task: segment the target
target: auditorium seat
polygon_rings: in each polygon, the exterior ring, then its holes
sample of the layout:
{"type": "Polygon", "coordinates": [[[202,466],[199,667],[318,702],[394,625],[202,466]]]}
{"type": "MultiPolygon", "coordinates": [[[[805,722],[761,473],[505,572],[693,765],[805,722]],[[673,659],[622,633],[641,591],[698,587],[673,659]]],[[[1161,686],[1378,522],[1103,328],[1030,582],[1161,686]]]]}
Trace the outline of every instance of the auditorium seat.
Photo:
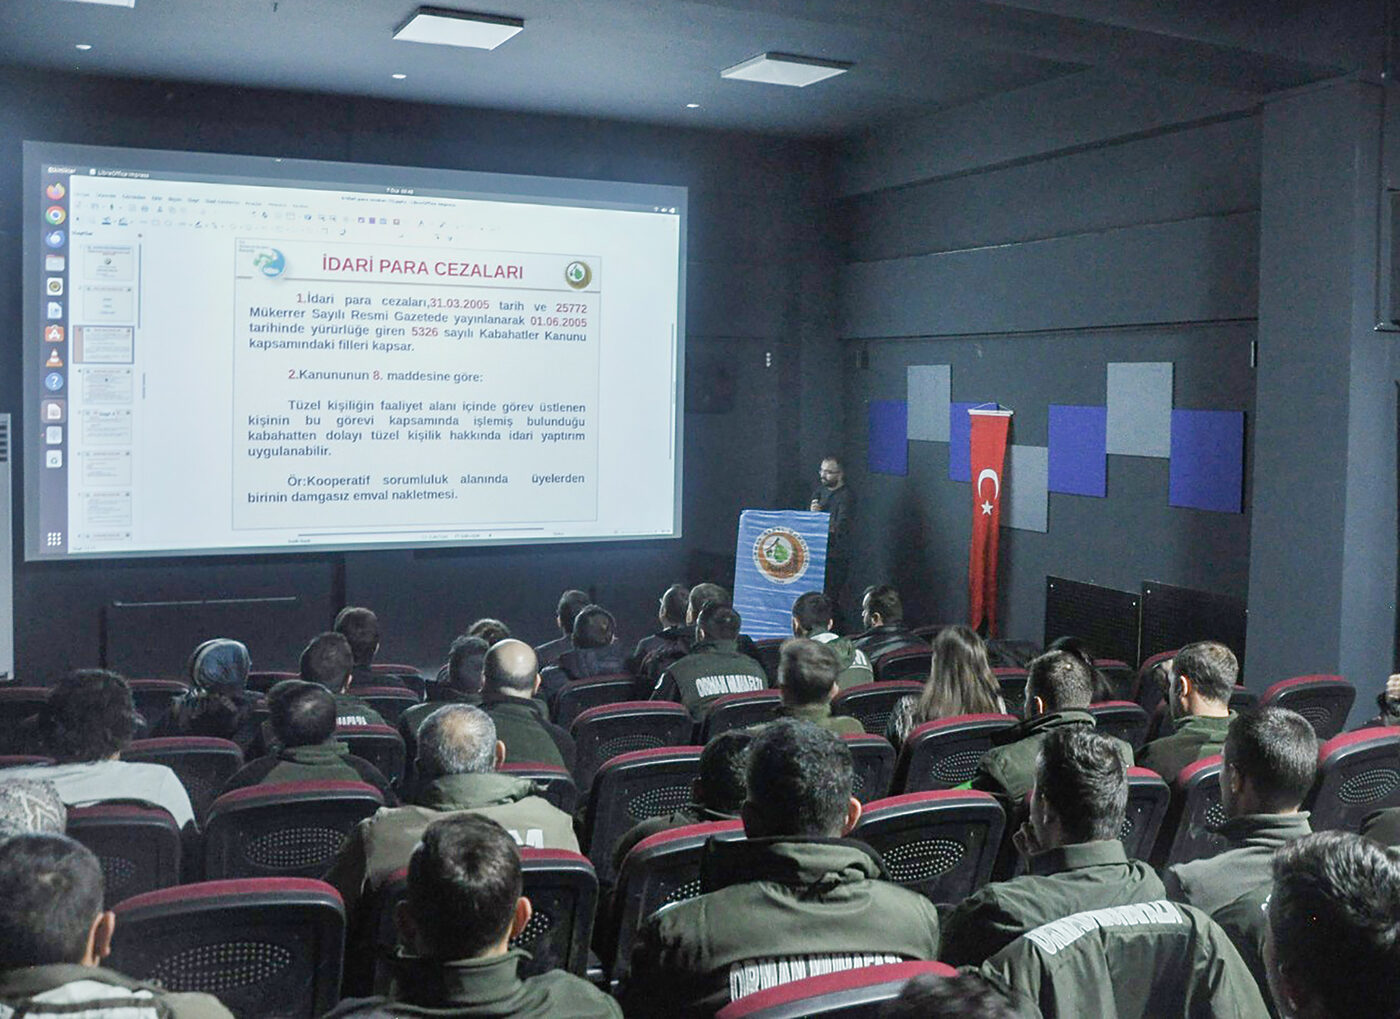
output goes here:
{"type": "Polygon", "coordinates": [[[47,756],[28,754],[2,754],[0,758],[0,769],[31,766],[52,765],[56,763],[55,759],[47,756]]]}
{"type": "Polygon", "coordinates": [[[628,673],[611,673],[568,682],[560,691],[554,702],[552,713],[556,724],[568,729],[581,712],[593,707],[619,703],[631,699],[635,691],[635,679],[628,673]]]}
{"type": "Polygon", "coordinates": [[[264,694],[280,681],[292,679],[300,679],[299,673],[286,671],[250,671],[247,678],[246,688],[254,692],[264,694]]]}
{"type": "Polygon", "coordinates": [[[905,680],[887,682],[881,681],[849,687],[833,698],[831,705],[833,714],[856,718],[868,734],[884,735],[893,708],[903,696],[917,695],[923,690],[923,683],[905,680]]]}
{"type": "Polygon", "coordinates": [[[1119,659],[1094,659],[1093,665],[1111,684],[1115,693],[1115,699],[1131,699],[1135,692],[1136,672],[1127,663],[1120,660],[1119,659]]]}
{"type": "Polygon", "coordinates": [[[611,885],[613,877],[612,855],[621,837],[639,822],[654,817],[667,815],[691,802],[692,785],[699,772],[699,761],[702,750],[698,745],[654,748],[630,752],[611,758],[600,767],[590,788],[584,822],[583,843],[601,882],[611,885]]]}
{"type": "Polygon", "coordinates": [[[603,954],[612,958],[611,977],[614,983],[621,980],[628,970],[633,944],[643,921],[662,906],[694,897],[700,890],[699,878],[701,854],[709,839],[736,840],[745,838],[743,823],[737,820],[725,820],[685,826],[654,834],[641,841],[628,852],[617,875],[603,954]]]}
{"type": "Polygon", "coordinates": [[[716,1014],[716,1019],[802,1019],[813,1016],[849,1019],[872,1019],[880,1014],[881,1004],[897,998],[907,982],[916,976],[927,975],[946,978],[956,976],[957,971],[948,965],[934,961],[909,961],[889,964],[870,966],[802,978],[762,990],[734,1000],[716,1014]]]}
{"type": "Polygon", "coordinates": [[[756,690],[722,695],[711,702],[700,728],[699,744],[704,744],[724,732],[772,721],[782,702],[780,691],[775,690],[756,690]]]}
{"type": "Polygon", "coordinates": [[[1223,758],[1217,754],[1197,760],[1182,770],[1174,783],[1172,801],[1152,862],[1164,868],[1187,861],[1214,856],[1228,847],[1228,841],[1217,831],[1226,819],[1220,802],[1220,776],[1223,758]]]}
{"type": "Polygon", "coordinates": [[[373,814],[384,802],[377,788],[361,782],[315,781],[265,784],[231,791],[218,797],[210,807],[204,838],[206,879],[246,877],[319,877],[327,871],[344,839],[358,821],[373,814]]]}
{"type": "Polygon", "coordinates": [[[346,744],[350,753],[371,763],[398,789],[402,783],[406,768],[406,748],[403,738],[396,729],[389,725],[370,724],[337,726],[334,733],[335,739],[346,744]]]}
{"type": "Polygon", "coordinates": [[[1317,780],[1305,806],[1311,813],[1312,830],[1339,829],[1359,833],[1362,820],[1373,811],[1400,806],[1400,727],[1374,727],[1337,735],[1319,747],[1317,780]]]}
{"type": "Polygon", "coordinates": [[[789,637],[760,639],[754,642],[754,647],[757,659],[764,669],[770,684],[776,687],[781,646],[789,637]]]}
{"type": "Polygon", "coordinates": [[[1007,822],[1002,808],[991,794],[970,790],[939,790],[905,794],[868,802],[850,837],[865,842],[881,854],[888,868],[891,880],[940,904],[958,903],[989,880],[1007,822]]]}
{"type": "Polygon", "coordinates": [[[188,684],[182,681],[169,679],[129,679],[128,683],[136,709],[145,722],[140,732],[150,732],[160,723],[169,712],[171,704],[175,698],[189,692],[190,688],[188,684]]]}
{"type": "Polygon", "coordinates": [[[1135,702],[1114,700],[1090,705],[1087,711],[1095,717],[1097,729],[1105,734],[1119,738],[1130,744],[1136,753],[1145,745],[1149,722],[1148,714],[1135,702]]]}
{"type": "Polygon", "coordinates": [[[49,687],[0,686],[0,754],[28,754],[34,750],[34,733],[24,727],[24,723],[32,717],[38,715],[46,703],[49,692],[49,687]]]}
{"type": "Polygon", "coordinates": [[[388,686],[366,686],[353,689],[353,695],[380,714],[389,725],[396,725],[403,712],[421,702],[418,693],[403,688],[388,686]]]}
{"type": "Polygon", "coordinates": [[[1000,689],[1006,712],[1019,717],[1023,715],[1028,677],[1028,670],[1018,667],[995,667],[992,671],[1000,689]]]}
{"type": "Polygon", "coordinates": [[[1260,699],[1260,704],[1286,708],[1301,714],[1312,726],[1319,740],[1329,740],[1345,728],[1347,717],[1356,696],[1355,687],[1341,676],[1321,674],[1294,677],[1277,682],[1268,687],[1260,699]]]}
{"type": "Polygon", "coordinates": [[[923,723],[912,731],[902,747],[894,785],[903,792],[909,793],[929,790],[950,789],[971,780],[982,757],[993,745],[994,737],[1015,725],[1018,719],[1008,714],[985,713],[950,717],[923,723]]]}
{"type": "Polygon", "coordinates": [[[214,737],[188,736],[156,738],[134,741],[121,754],[121,760],[165,765],[176,773],[189,796],[197,821],[202,825],[210,805],[230,779],[244,764],[243,754],[235,742],[214,737]]]}
{"type": "Polygon", "coordinates": [[[104,902],[106,907],[132,895],[176,885],[180,881],[181,836],[180,829],[169,812],[158,807],[128,803],[102,803],[68,809],[66,833],[90,849],[98,858],[104,878],[104,902]]]}
{"type": "Polygon", "coordinates": [[[576,717],[570,727],[576,746],[575,780],[585,794],[598,770],[607,760],[622,754],[639,750],[688,745],[694,723],[688,710],[682,704],[666,701],[625,701],[586,709],[576,717]]]}
{"type": "Polygon", "coordinates": [[[862,802],[878,799],[888,795],[893,781],[896,759],[893,747],[883,736],[867,733],[845,733],[840,736],[852,754],[854,767],[854,782],[852,794],[862,802]]]}
{"type": "Polygon", "coordinates": [[[156,983],[171,991],[212,993],[240,1019],[280,1018],[311,1019],[333,1007],[339,996],[346,919],[340,897],[332,887],[316,879],[264,878],[201,882],[127,898],[115,906],[117,921],[111,956],[104,965],[135,979],[156,983]]]}
{"type": "Polygon", "coordinates": [[[890,651],[880,656],[871,663],[877,681],[886,682],[912,679],[922,683],[929,678],[932,661],[932,649],[927,647],[920,648],[916,647],[890,651]]]}
{"type": "Polygon", "coordinates": [[[1128,771],[1128,796],[1125,817],[1118,836],[1124,847],[1126,855],[1131,859],[1149,860],[1170,806],[1170,788],[1160,775],[1146,768],[1130,767],[1128,771]]]}
{"type": "Polygon", "coordinates": [[[562,766],[544,763],[507,761],[496,770],[500,773],[533,781],[541,787],[541,796],[567,814],[574,815],[578,804],[579,791],[570,773],[562,766]]]}
{"type": "Polygon", "coordinates": [[[372,674],[382,676],[392,676],[396,678],[421,699],[425,696],[426,684],[427,680],[417,668],[409,665],[389,663],[376,663],[370,666],[372,674]]]}
{"type": "Polygon", "coordinates": [[[1164,702],[1165,692],[1165,685],[1159,682],[1155,675],[1157,667],[1171,661],[1179,652],[1179,648],[1155,653],[1144,659],[1139,666],[1135,682],[1135,689],[1132,697],[1151,717],[1159,706],[1164,702]]]}
{"type": "MultiPolygon", "coordinates": [[[[510,947],[527,950],[531,957],[520,962],[520,976],[532,976],[557,968],[582,976],[586,974],[599,893],[598,878],[586,857],[567,850],[521,848],[522,894],[532,902],[533,914],[523,931],[510,941],[510,947]]],[[[408,867],[400,868],[373,898],[370,923],[375,933],[376,955],[381,961],[398,943],[393,918],[394,907],[406,896],[408,867]]],[[[375,994],[387,992],[389,974],[387,967],[377,966],[374,978],[375,994]]]]}
{"type": "Polygon", "coordinates": [[[913,634],[926,642],[931,644],[934,639],[945,629],[957,624],[943,623],[933,623],[919,626],[912,629],[913,634]]]}

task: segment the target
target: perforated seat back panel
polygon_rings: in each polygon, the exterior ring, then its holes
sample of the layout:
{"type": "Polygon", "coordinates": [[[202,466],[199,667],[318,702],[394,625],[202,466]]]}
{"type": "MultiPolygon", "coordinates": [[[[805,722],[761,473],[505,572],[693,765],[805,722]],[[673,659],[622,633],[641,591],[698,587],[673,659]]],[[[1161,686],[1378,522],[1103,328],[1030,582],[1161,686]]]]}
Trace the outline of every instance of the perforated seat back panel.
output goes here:
{"type": "Polygon", "coordinates": [[[682,784],[660,785],[643,787],[627,797],[626,803],[628,815],[636,822],[671,813],[686,805],[691,799],[691,787],[688,781],[682,784]]]}
{"type": "Polygon", "coordinates": [[[885,848],[882,854],[892,878],[900,884],[920,883],[932,880],[955,869],[962,861],[966,854],[965,844],[950,838],[931,838],[927,839],[914,839],[895,846],[885,848]]]}
{"type": "Polygon", "coordinates": [[[283,945],[259,941],[233,941],[197,946],[177,951],[157,962],[150,972],[150,979],[169,989],[182,991],[195,990],[218,995],[240,988],[279,979],[293,961],[292,952],[283,945]]]}
{"type": "Polygon", "coordinates": [[[329,867],[345,837],[345,832],[333,828],[306,826],[267,831],[239,842],[243,858],[251,867],[282,874],[329,867]]]}

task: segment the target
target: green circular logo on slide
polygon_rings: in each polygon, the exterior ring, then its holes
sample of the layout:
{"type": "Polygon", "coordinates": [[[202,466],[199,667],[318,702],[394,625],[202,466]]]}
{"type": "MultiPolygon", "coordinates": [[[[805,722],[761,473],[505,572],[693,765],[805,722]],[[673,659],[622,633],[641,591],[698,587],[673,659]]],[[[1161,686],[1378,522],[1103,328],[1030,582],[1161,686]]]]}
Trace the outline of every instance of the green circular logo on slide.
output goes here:
{"type": "Polygon", "coordinates": [[[566,266],[564,274],[566,282],[575,289],[582,289],[588,286],[592,278],[591,268],[583,261],[576,260],[571,262],[566,266]]]}
{"type": "Polygon", "coordinates": [[[764,530],[757,538],[753,547],[753,558],[756,566],[762,575],[774,583],[789,584],[798,580],[806,573],[810,560],[810,552],[804,538],[794,530],[784,527],[775,527],[764,530]]]}

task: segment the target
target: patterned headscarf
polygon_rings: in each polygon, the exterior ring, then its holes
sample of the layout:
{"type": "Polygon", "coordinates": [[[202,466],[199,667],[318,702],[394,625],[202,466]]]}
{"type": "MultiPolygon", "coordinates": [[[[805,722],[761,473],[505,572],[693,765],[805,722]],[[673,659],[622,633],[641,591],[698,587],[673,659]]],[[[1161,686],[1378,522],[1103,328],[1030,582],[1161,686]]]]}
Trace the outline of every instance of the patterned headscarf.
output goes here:
{"type": "Polygon", "coordinates": [[[250,655],[245,645],[238,641],[226,638],[216,638],[204,642],[195,649],[189,660],[188,671],[191,681],[197,689],[213,692],[231,693],[244,690],[251,665],[250,655]]]}

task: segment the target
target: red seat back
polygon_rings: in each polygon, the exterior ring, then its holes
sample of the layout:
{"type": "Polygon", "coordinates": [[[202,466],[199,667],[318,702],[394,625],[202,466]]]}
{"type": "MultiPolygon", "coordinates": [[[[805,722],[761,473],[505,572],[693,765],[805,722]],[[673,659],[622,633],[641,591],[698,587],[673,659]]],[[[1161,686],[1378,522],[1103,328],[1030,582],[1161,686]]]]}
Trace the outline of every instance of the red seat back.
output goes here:
{"type": "Polygon", "coordinates": [[[246,685],[249,690],[264,694],[279,682],[291,679],[300,679],[300,674],[296,672],[282,671],[263,671],[249,671],[246,685]]]}
{"type": "Polygon", "coordinates": [[[882,681],[849,687],[832,700],[832,714],[854,717],[859,721],[866,732],[879,735],[884,734],[895,705],[905,696],[916,695],[923,690],[923,682],[903,681],[882,681]]]}
{"type": "Polygon", "coordinates": [[[421,697],[414,691],[406,688],[387,686],[357,686],[353,692],[355,697],[362,701],[377,712],[391,725],[396,725],[403,712],[421,702],[421,697]]]}
{"type": "Polygon", "coordinates": [[[390,725],[359,725],[337,726],[334,734],[336,739],[347,744],[350,753],[371,763],[397,788],[403,781],[406,765],[406,748],[402,735],[390,725]]]}
{"type": "Polygon", "coordinates": [[[1376,727],[1335,736],[1320,747],[1318,776],[1308,802],[1313,830],[1338,829],[1359,833],[1362,820],[1371,812],[1400,805],[1400,727],[1376,727]]]}
{"type": "Polygon", "coordinates": [[[211,879],[249,877],[319,877],[329,869],[342,842],[357,822],[373,814],[384,802],[377,788],[360,782],[317,781],[266,784],[237,790],[219,796],[210,807],[205,833],[205,876],[211,879]]]}
{"type": "Polygon", "coordinates": [[[121,753],[122,760],[160,764],[171,768],[180,780],[190,799],[197,820],[202,824],[210,805],[232,776],[245,762],[238,744],[228,740],[212,737],[187,736],[158,738],[134,741],[121,753]]]}
{"type": "Polygon", "coordinates": [[[1275,683],[1266,689],[1260,700],[1261,704],[1287,708],[1301,714],[1313,727],[1319,740],[1328,740],[1343,730],[1356,694],[1355,687],[1341,676],[1321,674],[1289,678],[1275,683]]]}
{"type": "Polygon", "coordinates": [[[699,760],[703,748],[696,746],[654,748],[622,754],[607,761],[598,771],[589,793],[583,840],[601,882],[611,884],[613,876],[612,856],[617,843],[626,832],[643,820],[669,814],[691,802],[693,781],[699,775],[699,760]]]}
{"type": "Polygon", "coordinates": [[[1170,802],[1170,788],[1160,775],[1146,768],[1130,767],[1128,771],[1128,798],[1125,817],[1118,836],[1129,859],[1149,860],[1162,825],[1167,815],[1170,802]]]}
{"type": "Polygon", "coordinates": [[[565,813],[573,815],[578,805],[579,791],[570,773],[563,766],[532,762],[507,762],[498,767],[498,772],[533,781],[541,788],[541,796],[565,813]]]}
{"type": "Polygon", "coordinates": [[[1136,675],[1135,670],[1125,662],[1117,659],[1095,659],[1093,665],[1110,683],[1114,690],[1115,699],[1130,699],[1135,695],[1136,675]]]}
{"type": "Polygon", "coordinates": [[[127,683],[131,691],[135,707],[146,723],[142,732],[148,732],[155,728],[169,711],[172,701],[177,697],[189,692],[190,685],[182,681],[170,679],[128,679],[127,683]]]}
{"type": "Polygon", "coordinates": [[[635,691],[635,679],[629,673],[613,673],[568,682],[559,693],[554,703],[554,722],[562,727],[569,728],[578,715],[592,707],[621,703],[630,699],[635,691]]]}
{"type": "Polygon", "coordinates": [[[863,802],[879,799],[888,795],[894,777],[896,757],[893,747],[883,736],[867,733],[845,733],[840,736],[852,754],[854,767],[854,781],[852,795],[863,802]]]}
{"type": "Polygon", "coordinates": [[[776,690],[757,690],[722,695],[710,703],[701,727],[700,744],[704,743],[724,732],[772,721],[781,702],[781,694],[776,690]]]}
{"type": "Polygon", "coordinates": [[[915,976],[926,974],[945,978],[955,976],[957,971],[945,964],[933,961],[911,961],[855,969],[803,978],[753,993],[733,1001],[716,1014],[716,1019],[801,1019],[812,1016],[834,1017],[872,1017],[878,1015],[881,1003],[897,998],[907,982],[915,976]]]}
{"type": "Polygon", "coordinates": [[[991,794],[969,790],[939,790],[905,794],[868,803],[850,836],[870,844],[884,859],[892,880],[938,903],[957,903],[977,890],[989,879],[1006,824],[1003,809],[991,794]]]}
{"type": "Polygon", "coordinates": [[[180,877],[181,831],[168,811],[154,806],[120,803],[104,803],[68,809],[66,833],[90,849],[98,858],[104,877],[104,901],[107,906],[129,896],[178,884],[180,877]]]}
{"type": "Polygon", "coordinates": [[[992,671],[997,681],[1007,713],[1020,717],[1024,711],[1028,670],[1017,667],[994,667],[992,671]]]}
{"type": "Polygon", "coordinates": [[[587,709],[576,717],[570,728],[576,744],[575,778],[582,790],[588,790],[596,772],[609,759],[628,752],[671,746],[683,746],[689,743],[693,722],[687,709],[682,704],[666,701],[626,701],[587,709]]]}
{"type": "Polygon", "coordinates": [[[171,991],[213,993],[240,1019],[272,1016],[313,1018],[334,1006],[339,994],[345,931],[345,911],[336,890],[319,880],[269,878],[249,880],[212,881],[172,888],[130,898],[115,905],[118,920],[108,965],[129,977],[157,983],[171,991]]]}
{"type": "Polygon", "coordinates": [[[921,684],[929,678],[932,664],[932,649],[926,646],[900,649],[888,652],[880,656],[872,664],[876,680],[884,682],[903,680],[914,680],[921,684]]]}
{"type": "Polygon", "coordinates": [[[1191,860],[1215,855],[1227,848],[1229,842],[1217,831],[1226,820],[1220,800],[1220,778],[1223,758],[1217,754],[1197,760],[1182,770],[1176,779],[1169,821],[1163,828],[1159,841],[1159,850],[1166,839],[1166,852],[1160,866],[1166,867],[1191,860]]]}
{"type": "Polygon", "coordinates": [[[913,730],[903,745],[896,775],[896,786],[905,792],[953,788],[971,780],[982,757],[993,745],[994,737],[1015,725],[1018,719],[1008,714],[987,713],[959,716],[923,723],[913,730]]]}
{"type": "Polygon", "coordinates": [[[1145,710],[1136,703],[1128,701],[1108,701],[1091,705],[1087,710],[1095,718],[1098,731],[1128,742],[1136,752],[1145,745],[1150,720],[1145,710]]]}

